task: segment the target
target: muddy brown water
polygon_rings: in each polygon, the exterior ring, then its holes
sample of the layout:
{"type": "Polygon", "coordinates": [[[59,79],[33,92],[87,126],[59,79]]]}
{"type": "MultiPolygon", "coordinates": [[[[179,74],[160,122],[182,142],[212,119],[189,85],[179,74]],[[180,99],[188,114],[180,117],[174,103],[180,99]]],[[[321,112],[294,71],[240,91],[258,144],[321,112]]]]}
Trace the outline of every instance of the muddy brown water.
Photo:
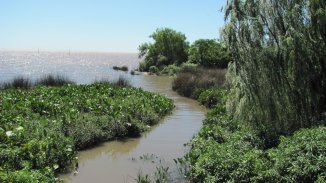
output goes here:
{"type": "Polygon", "coordinates": [[[6,52],[0,52],[0,82],[7,81],[17,76],[24,76],[32,79],[36,79],[45,74],[56,74],[68,76],[79,84],[90,83],[97,79],[108,78],[112,81],[120,76],[126,77],[136,87],[140,87],[145,90],[159,93],[173,99],[176,107],[172,113],[164,118],[160,123],[154,126],[147,132],[138,138],[131,138],[103,143],[93,148],[78,152],[78,163],[79,161],[78,173],[71,172],[60,176],[66,183],[115,183],[136,182],[137,175],[144,174],[154,175],[155,168],[159,166],[169,167],[170,176],[173,177],[173,182],[185,182],[178,173],[176,166],[173,160],[182,156],[189,150],[183,145],[190,141],[192,137],[200,128],[206,113],[206,109],[193,100],[186,98],[180,96],[171,90],[172,77],[140,75],[131,76],[130,73],[113,71],[112,66],[117,65],[119,66],[126,65],[130,68],[135,68],[138,64],[139,60],[136,54],[102,53],[73,53],[69,54],[65,53],[47,52],[36,53],[34,52],[16,52],[8,51],[6,52]]]}
{"type": "Polygon", "coordinates": [[[153,175],[156,167],[160,166],[169,167],[169,171],[172,177],[174,182],[184,182],[178,174],[176,165],[173,160],[183,156],[188,148],[184,146],[200,128],[206,112],[205,108],[199,105],[196,101],[186,98],[180,96],[171,90],[172,77],[144,76],[136,76],[143,82],[136,82],[138,85],[146,90],[160,93],[174,100],[176,107],[172,113],[164,118],[159,124],[153,127],[149,132],[145,133],[139,138],[132,138],[124,140],[111,141],[91,149],[79,152],[79,166],[77,174],[71,173],[61,177],[65,182],[78,183],[84,183],[95,182],[99,183],[110,182],[115,183],[134,182],[138,174],[146,174],[153,175]]]}

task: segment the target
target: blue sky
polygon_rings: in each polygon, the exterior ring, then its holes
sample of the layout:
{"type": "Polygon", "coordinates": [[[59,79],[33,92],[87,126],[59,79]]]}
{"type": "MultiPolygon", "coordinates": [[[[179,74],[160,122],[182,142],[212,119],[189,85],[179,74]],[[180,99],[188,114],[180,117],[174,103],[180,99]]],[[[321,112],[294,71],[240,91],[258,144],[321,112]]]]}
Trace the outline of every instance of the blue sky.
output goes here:
{"type": "Polygon", "coordinates": [[[158,28],[164,27],[168,27],[184,33],[190,42],[200,38],[219,38],[219,30],[223,24],[223,13],[220,12],[220,8],[226,3],[226,0],[0,0],[0,49],[29,50],[33,50],[64,51],[71,49],[73,51],[125,52],[136,52],[139,44],[150,41],[149,35],[158,28]]]}

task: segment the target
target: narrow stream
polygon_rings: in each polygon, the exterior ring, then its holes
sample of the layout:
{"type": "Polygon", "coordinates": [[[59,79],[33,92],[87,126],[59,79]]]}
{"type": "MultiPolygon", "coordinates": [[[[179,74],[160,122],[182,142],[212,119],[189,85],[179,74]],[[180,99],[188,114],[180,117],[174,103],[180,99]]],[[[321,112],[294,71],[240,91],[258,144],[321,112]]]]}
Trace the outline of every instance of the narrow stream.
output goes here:
{"type": "MultiPolygon", "coordinates": [[[[135,76],[132,81],[136,87],[141,87],[146,90],[160,93],[174,100],[176,107],[172,114],[163,119],[162,122],[155,126],[148,132],[144,134],[139,138],[133,138],[120,141],[111,141],[94,148],[88,150],[82,151],[78,154],[79,160],[78,174],[70,173],[61,177],[65,182],[78,183],[90,183],[88,182],[106,183],[110,182],[115,183],[134,182],[139,173],[153,175],[156,167],[161,165],[168,166],[172,176],[176,176],[177,172],[176,166],[173,159],[183,156],[188,149],[182,145],[188,142],[199,129],[205,116],[206,110],[195,101],[187,98],[181,97],[171,90],[172,77],[144,76],[135,76]]],[[[183,182],[177,178],[174,178],[175,182],[183,182]]]]}

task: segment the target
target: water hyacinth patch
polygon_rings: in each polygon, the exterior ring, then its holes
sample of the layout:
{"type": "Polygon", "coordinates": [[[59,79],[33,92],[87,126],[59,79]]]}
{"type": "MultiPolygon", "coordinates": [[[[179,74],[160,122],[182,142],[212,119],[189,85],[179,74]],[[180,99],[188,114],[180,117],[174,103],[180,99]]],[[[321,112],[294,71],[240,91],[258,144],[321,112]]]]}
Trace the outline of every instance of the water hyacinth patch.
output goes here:
{"type": "Polygon", "coordinates": [[[172,100],[158,94],[147,92],[139,88],[126,87],[122,87],[106,83],[96,83],[89,85],[67,85],[60,87],[54,87],[38,86],[30,90],[12,89],[0,90],[0,182],[15,182],[19,181],[36,182],[56,182],[55,176],[59,173],[73,167],[74,162],[76,162],[76,150],[86,148],[107,140],[132,136],[138,136],[150,126],[158,122],[160,118],[172,111],[174,106],[172,100]]]}

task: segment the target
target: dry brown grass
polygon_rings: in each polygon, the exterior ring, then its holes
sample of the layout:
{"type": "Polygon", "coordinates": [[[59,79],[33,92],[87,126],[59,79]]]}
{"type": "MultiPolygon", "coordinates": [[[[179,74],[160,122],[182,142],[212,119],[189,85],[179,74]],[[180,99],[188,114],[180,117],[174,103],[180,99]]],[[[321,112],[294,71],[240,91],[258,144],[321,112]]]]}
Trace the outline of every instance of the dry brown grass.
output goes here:
{"type": "Polygon", "coordinates": [[[181,95],[197,99],[199,94],[203,91],[216,86],[221,87],[223,87],[225,83],[225,79],[226,69],[214,69],[192,68],[188,68],[181,71],[174,80],[172,84],[172,89],[177,92],[181,95]]]}

